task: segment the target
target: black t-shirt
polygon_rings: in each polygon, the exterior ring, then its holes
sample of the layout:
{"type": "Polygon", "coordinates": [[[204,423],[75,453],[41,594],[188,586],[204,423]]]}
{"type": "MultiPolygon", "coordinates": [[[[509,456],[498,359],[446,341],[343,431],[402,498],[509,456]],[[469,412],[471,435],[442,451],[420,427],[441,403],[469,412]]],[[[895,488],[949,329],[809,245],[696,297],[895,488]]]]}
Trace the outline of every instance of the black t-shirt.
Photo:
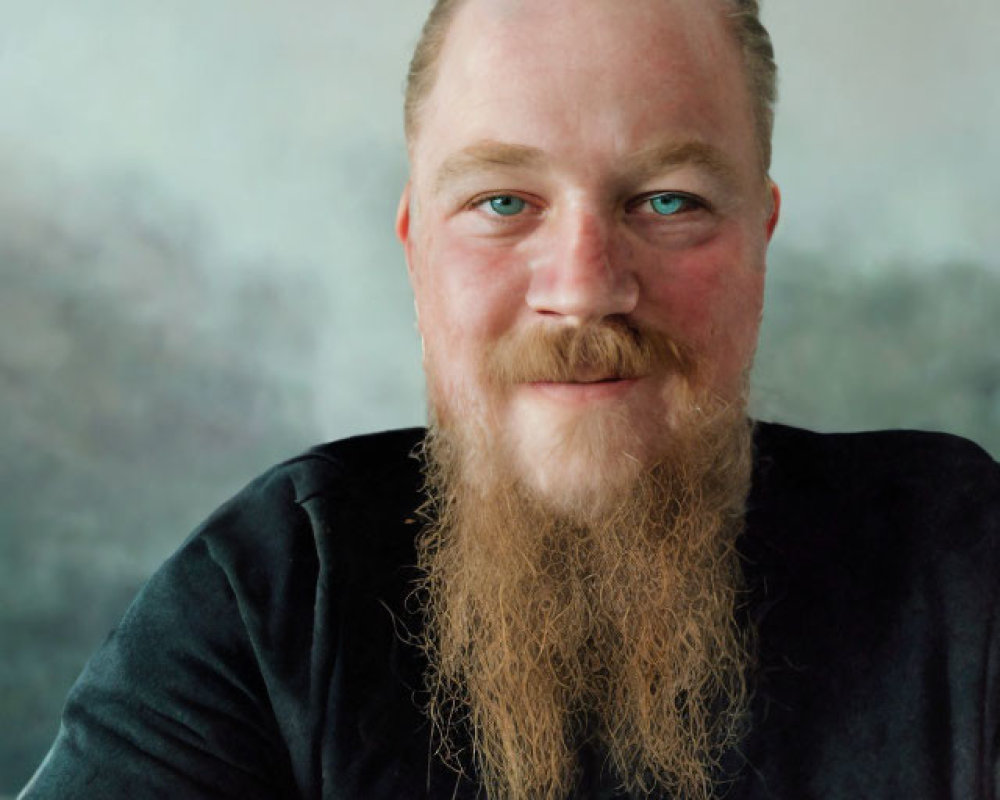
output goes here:
{"type": "MultiPolygon", "coordinates": [[[[436,759],[419,705],[423,662],[407,638],[421,622],[411,597],[421,477],[412,452],[424,432],[407,430],[350,439],[317,448],[264,474],[216,512],[151,579],[71,691],[57,741],[25,794],[26,799],[310,798],[363,800],[476,797],[475,779],[460,779],[436,759]]],[[[727,759],[733,800],[997,799],[1000,779],[1000,467],[983,451],[960,438],[910,432],[826,435],[762,423],[757,427],[754,480],[740,549],[750,595],[744,612],[759,632],[751,733],[727,759]]],[[[596,754],[581,754],[584,766],[578,798],[620,798],[596,754]]]]}

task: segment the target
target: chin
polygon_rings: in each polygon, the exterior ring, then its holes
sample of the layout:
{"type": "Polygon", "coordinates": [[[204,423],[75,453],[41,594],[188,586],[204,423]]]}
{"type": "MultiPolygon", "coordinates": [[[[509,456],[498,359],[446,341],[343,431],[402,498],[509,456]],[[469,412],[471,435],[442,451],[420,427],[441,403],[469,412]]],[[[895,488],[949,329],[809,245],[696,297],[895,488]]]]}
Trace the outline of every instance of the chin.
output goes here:
{"type": "Polygon", "coordinates": [[[511,455],[517,472],[528,488],[535,492],[543,504],[560,513],[588,516],[605,510],[623,495],[652,464],[649,441],[626,408],[605,408],[570,412],[534,405],[516,409],[511,426],[511,455]]]}

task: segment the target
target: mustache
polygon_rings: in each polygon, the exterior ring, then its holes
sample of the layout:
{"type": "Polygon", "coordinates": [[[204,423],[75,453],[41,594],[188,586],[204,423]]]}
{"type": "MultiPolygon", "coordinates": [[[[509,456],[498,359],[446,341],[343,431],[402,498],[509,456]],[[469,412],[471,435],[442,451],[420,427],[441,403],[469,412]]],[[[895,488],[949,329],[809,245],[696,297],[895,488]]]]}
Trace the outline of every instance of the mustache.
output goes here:
{"type": "Polygon", "coordinates": [[[693,354],[670,336],[619,318],[609,318],[601,321],[577,326],[550,327],[541,325],[508,335],[497,342],[486,359],[487,377],[497,386],[534,382],[565,382],[639,378],[653,373],[673,371],[689,377],[696,363],[693,354]]]}

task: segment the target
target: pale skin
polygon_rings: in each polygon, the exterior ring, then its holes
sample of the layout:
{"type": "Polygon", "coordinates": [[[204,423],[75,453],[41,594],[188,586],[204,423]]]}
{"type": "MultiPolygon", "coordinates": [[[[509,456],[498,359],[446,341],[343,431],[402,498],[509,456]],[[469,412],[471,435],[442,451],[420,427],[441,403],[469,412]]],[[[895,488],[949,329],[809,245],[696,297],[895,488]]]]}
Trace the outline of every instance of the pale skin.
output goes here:
{"type": "Polygon", "coordinates": [[[587,481],[595,466],[562,450],[562,428],[588,414],[615,414],[624,433],[618,446],[637,465],[655,460],[659,430],[668,426],[680,379],[673,372],[617,381],[613,375],[580,374],[574,382],[524,384],[500,394],[482,379],[483,355],[500,336],[531,326],[573,326],[618,317],[667,333],[694,353],[701,366],[694,389],[734,400],[742,391],[755,346],[762,308],[766,248],[778,219],[780,193],[761,168],[739,50],[725,27],[721,4],[704,0],[548,0],[544,3],[471,0],[456,15],[441,55],[438,78],[421,111],[416,137],[410,144],[411,178],[400,201],[396,230],[404,246],[415,296],[431,399],[442,415],[474,415],[500,431],[531,482],[547,495],[587,481]]]}

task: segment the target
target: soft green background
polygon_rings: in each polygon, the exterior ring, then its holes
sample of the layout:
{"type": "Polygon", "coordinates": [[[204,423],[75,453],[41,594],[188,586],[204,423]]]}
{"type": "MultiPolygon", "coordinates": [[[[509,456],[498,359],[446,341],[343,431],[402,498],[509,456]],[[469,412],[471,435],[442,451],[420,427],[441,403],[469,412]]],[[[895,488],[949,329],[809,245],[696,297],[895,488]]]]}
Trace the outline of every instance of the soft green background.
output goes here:
{"type": "MultiPolygon", "coordinates": [[[[0,795],[16,791],[56,732],[59,708],[69,684],[146,576],[217,503],[270,463],[321,439],[422,421],[421,375],[409,293],[390,222],[406,170],[399,123],[402,74],[426,4],[409,0],[0,0],[0,447],[0,795]]],[[[774,174],[785,190],[785,214],[773,248],[768,307],[756,377],[759,414],[823,429],[912,425],[960,432],[1000,455],[1000,236],[996,198],[1000,175],[1000,7],[995,0],[965,0],[945,6],[936,0],[770,0],[766,9],[784,72],[774,174]]]]}

